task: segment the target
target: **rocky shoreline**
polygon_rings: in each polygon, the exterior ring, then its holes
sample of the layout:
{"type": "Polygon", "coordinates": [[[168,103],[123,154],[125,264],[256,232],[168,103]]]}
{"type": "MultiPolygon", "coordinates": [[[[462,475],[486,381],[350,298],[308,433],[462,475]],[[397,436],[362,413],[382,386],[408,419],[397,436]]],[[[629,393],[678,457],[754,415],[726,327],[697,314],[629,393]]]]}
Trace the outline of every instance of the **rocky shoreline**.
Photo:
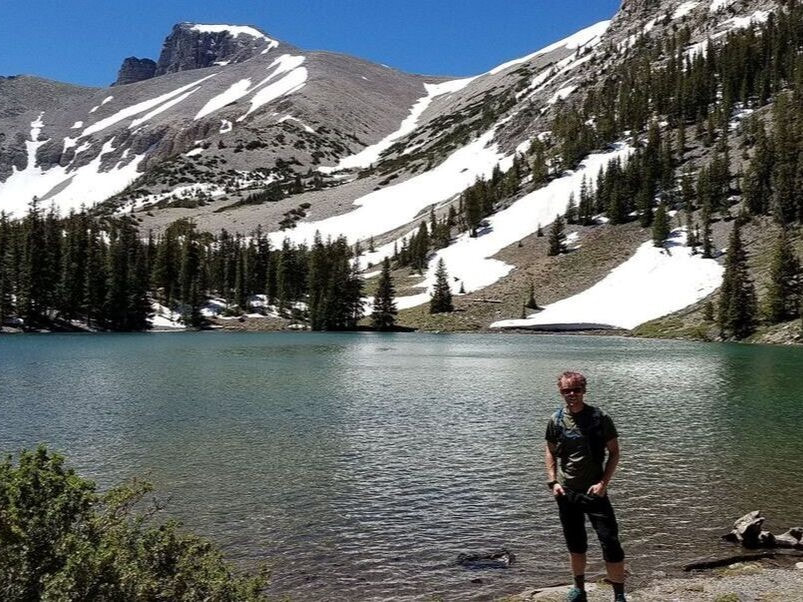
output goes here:
{"type": "MultiPolygon", "coordinates": [[[[669,576],[657,577],[636,585],[628,594],[629,602],[803,602],[803,553],[799,556],[783,555],[777,558],[767,558],[746,562],[737,562],[721,568],[674,577],[669,576]]],[[[563,602],[570,585],[532,589],[517,595],[501,598],[502,602],[563,602]]],[[[601,580],[587,586],[588,602],[608,602],[611,598],[611,588],[601,580]]]]}

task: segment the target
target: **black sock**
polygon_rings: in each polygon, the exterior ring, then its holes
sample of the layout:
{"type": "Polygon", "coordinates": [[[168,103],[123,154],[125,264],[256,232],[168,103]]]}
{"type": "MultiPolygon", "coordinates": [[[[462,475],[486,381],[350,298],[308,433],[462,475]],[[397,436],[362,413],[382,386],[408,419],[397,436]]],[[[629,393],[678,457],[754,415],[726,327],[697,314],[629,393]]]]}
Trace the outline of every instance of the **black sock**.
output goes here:
{"type": "Polygon", "coordinates": [[[624,583],[611,582],[612,586],[613,586],[614,594],[615,596],[624,595],[624,583]]]}
{"type": "Polygon", "coordinates": [[[574,583],[576,587],[582,590],[584,590],[585,582],[585,575],[575,575],[574,578],[574,583]]]}

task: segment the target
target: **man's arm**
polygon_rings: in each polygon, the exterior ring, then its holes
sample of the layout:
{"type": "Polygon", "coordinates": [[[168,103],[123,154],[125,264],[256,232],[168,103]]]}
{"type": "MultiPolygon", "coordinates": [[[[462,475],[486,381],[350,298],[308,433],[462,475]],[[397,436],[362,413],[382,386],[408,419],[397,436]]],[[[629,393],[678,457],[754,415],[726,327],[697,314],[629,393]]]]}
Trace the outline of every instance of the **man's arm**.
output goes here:
{"type": "Polygon", "coordinates": [[[564,490],[560,484],[556,482],[557,478],[556,473],[557,469],[556,446],[554,443],[547,441],[545,447],[545,465],[548,482],[555,482],[555,484],[552,488],[552,492],[556,497],[564,494],[564,490]]]}
{"type": "Polygon", "coordinates": [[[618,442],[618,438],[611,438],[606,444],[608,452],[608,458],[603,476],[600,482],[590,487],[588,493],[592,495],[603,496],[607,493],[607,489],[608,485],[612,479],[620,458],[620,450],[618,442]]]}

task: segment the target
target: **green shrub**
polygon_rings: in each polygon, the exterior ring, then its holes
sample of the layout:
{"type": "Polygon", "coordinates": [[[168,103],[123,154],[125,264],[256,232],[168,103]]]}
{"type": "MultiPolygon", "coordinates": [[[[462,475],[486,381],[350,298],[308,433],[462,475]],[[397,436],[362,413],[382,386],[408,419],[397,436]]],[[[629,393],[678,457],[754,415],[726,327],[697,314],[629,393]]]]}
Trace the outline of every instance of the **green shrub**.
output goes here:
{"type": "Polygon", "coordinates": [[[237,574],[212,544],[201,538],[183,531],[177,521],[157,521],[159,507],[155,505],[138,512],[143,499],[152,489],[148,483],[133,481],[103,494],[98,492],[94,483],[79,476],[64,464],[64,458],[41,446],[34,451],[22,451],[16,465],[10,456],[0,464],[0,599],[6,602],[123,600],[130,601],[173,600],[180,601],[211,600],[223,602],[265,600],[261,592],[267,583],[264,576],[245,576],[237,574]]]}

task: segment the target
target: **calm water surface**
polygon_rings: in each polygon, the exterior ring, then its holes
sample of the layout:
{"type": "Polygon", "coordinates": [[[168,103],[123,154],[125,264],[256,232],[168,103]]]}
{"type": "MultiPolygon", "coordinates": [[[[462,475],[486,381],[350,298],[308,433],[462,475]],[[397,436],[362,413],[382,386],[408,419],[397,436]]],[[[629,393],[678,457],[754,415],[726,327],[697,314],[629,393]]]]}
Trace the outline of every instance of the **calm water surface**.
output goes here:
{"type": "MultiPolygon", "coordinates": [[[[0,337],[0,451],[11,452],[43,442],[67,454],[72,464],[105,487],[129,477],[146,475],[170,501],[169,510],[189,527],[214,539],[243,567],[270,561],[273,592],[296,600],[487,599],[566,578],[565,555],[554,504],[543,483],[543,432],[548,415],[562,403],[555,392],[555,375],[567,368],[585,371],[590,381],[589,401],[612,413],[620,432],[624,458],[610,494],[618,510],[631,570],[638,579],[660,570],[676,570],[686,559],[727,550],[717,540],[735,517],[760,507],[775,531],[803,523],[803,377],[803,349],[584,337],[493,335],[188,334],[132,335],[28,335],[0,337]],[[454,564],[460,552],[490,550],[502,545],[512,550],[519,560],[511,569],[470,571],[454,564]]],[[[595,559],[589,572],[602,568],[595,559]]]]}

